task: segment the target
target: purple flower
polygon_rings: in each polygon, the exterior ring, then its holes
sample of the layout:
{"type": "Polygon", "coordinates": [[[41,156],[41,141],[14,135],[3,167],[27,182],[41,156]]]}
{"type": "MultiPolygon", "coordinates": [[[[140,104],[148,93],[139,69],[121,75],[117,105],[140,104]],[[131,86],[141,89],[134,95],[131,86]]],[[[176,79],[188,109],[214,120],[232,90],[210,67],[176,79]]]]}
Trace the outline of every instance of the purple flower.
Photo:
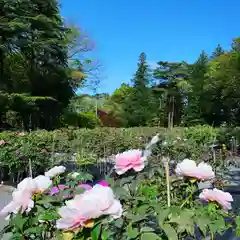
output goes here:
{"type": "Polygon", "coordinates": [[[50,192],[51,197],[52,196],[58,193],[59,191],[58,187],[53,187],[50,192]]]}
{"type": "Polygon", "coordinates": [[[50,194],[52,196],[58,193],[59,193],[60,190],[64,190],[65,189],[65,185],[61,184],[60,185],[59,184],[57,188],[56,186],[51,189],[50,194]]]}
{"type": "Polygon", "coordinates": [[[61,184],[58,185],[59,190],[64,190],[65,189],[65,185],[61,184]]]}
{"type": "Polygon", "coordinates": [[[97,184],[104,186],[104,187],[108,187],[109,185],[106,180],[103,180],[101,181],[97,184]]]}

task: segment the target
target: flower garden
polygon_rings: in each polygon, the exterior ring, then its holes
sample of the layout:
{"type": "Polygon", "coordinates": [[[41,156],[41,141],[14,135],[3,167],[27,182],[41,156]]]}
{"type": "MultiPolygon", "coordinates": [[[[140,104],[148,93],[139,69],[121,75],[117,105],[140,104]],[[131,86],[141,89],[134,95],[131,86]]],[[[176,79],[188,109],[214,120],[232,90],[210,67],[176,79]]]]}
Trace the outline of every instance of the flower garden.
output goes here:
{"type": "MultiPolygon", "coordinates": [[[[114,164],[111,170],[101,179],[97,181],[89,172],[80,170],[69,172],[65,166],[56,165],[39,175],[22,179],[12,194],[12,201],[1,210],[1,215],[8,219],[9,223],[4,229],[2,233],[12,232],[12,239],[37,239],[41,240],[62,239],[89,239],[96,240],[115,239],[135,239],[148,240],[161,239],[165,240],[192,239],[215,239],[215,236],[220,235],[232,226],[237,235],[240,231],[240,218],[232,210],[233,198],[229,192],[224,191],[224,183],[220,181],[216,171],[219,171],[219,164],[214,161],[213,166],[208,162],[196,159],[189,159],[182,155],[171,147],[164,147],[172,144],[176,146],[180,142],[179,148],[185,149],[184,142],[189,141],[182,136],[175,138],[174,143],[170,143],[170,139],[161,140],[161,134],[156,134],[143,148],[135,149],[127,149],[114,155],[114,164]],[[170,160],[178,155],[182,159],[174,163],[170,160]]],[[[201,153],[192,150],[196,157],[201,153]]],[[[3,145],[9,140],[4,140],[3,145]]],[[[205,133],[204,138],[208,141],[205,133]]],[[[196,130],[198,136],[199,130],[196,130]]]]}

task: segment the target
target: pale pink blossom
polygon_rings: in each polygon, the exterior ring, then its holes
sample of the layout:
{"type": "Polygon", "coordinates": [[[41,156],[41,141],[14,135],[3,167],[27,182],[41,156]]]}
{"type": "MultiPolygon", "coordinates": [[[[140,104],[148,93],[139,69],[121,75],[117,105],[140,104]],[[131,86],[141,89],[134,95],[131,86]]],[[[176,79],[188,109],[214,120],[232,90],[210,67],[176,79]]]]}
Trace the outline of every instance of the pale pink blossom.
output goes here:
{"type": "Polygon", "coordinates": [[[202,162],[197,166],[195,162],[195,161],[189,159],[185,159],[180,163],[178,163],[175,171],[178,176],[183,176],[188,177],[195,178],[199,180],[208,180],[214,178],[215,175],[213,171],[211,166],[203,162],[202,162]]]}
{"type": "Polygon", "coordinates": [[[32,199],[33,195],[36,194],[42,193],[48,189],[51,186],[52,182],[48,177],[41,175],[33,179],[34,178],[27,177],[29,178],[26,178],[17,185],[17,189],[13,192],[12,197],[12,201],[6,206],[1,210],[0,214],[4,216],[6,216],[11,213],[12,213],[16,214],[21,208],[21,212],[29,212],[34,206],[34,202],[32,199]]]}
{"type": "Polygon", "coordinates": [[[206,163],[202,162],[200,163],[199,163],[197,167],[198,169],[198,179],[204,180],[208,180],[213,178],[215,177],[215,173],[213,171],[211,166],[206,163]]]}
{"type": "MultiPolygon", "coordinates": [[[[92,189],[92,186],[88,184],[80,184],[77,186],[86,190],[88,190],[92,189]]],[[[98,184],[102,186],[107,187],[109,186],[106,180],[103,180],[97,183],[98,184]]]]}
{"type": "Polygon", "coordinates": [[[5,140],[0,140],[0,145],[5,145],[6,144],[5,140]]]}
{"type": "Polygon", "coordinates": [[[117,155],[116,156],[116,161],[115,165],[116,173],[119,175],[123,174],[128,171],[128,170],[133,169],[138,172],[143,170],[145,165],[146,157],[147,156],[142,156],[142,151],[140,150],[129,150],[117,155]]]}
{"type": "Polygon", "coordinates": [[[122,206],[120,202],[116,199],[112,190],[110,187],[105,187],[99,184],[97,184],[90,189],[79,195],[76,195],[73,200],[66,201],[66,206],[60,208],[58,212],[61,217],[58,221],[56,225],[58,229],[72,229],[80,226],[84,226],[87,221],[98,218],[103,215],[110,215],[113,219],[121,217],[122,213],[122,206]]]}
{"type": "Polygon", "coordinates": [[[6,217],[11,213],[16,214],[21,210],[21,213],[26,212],[24,211],[29,212],[34,206],[34,202],[32,199],[32,194],[29,192],[25,192],[17,190],[13,192],[12,197],[13,197],[12,201],[1,210],[0,215],[6,217]]]}
{"type": "Polygon", "coordinates": [[[18,136],[25,136],[25,133],[24,132],[20,132],[19,134],[18,132],[18,136]]]}
{"type": "Polygon", "coordinates": [[[88,184],[80,184],[77,186],[86,190],[92,189],[92,186],[88,184]]]}
{"type": "Polygon", "coordinates": [[[214,201],[221,205],[225,210],[230,210],[232,208],[231,203],[233,200],[232,196],[229,192],[225,192],[215,188],[213,190],[209,189],[204,189],[202,192],[199,196],[200,199],[208,202],[210,201],[214,201]]]}

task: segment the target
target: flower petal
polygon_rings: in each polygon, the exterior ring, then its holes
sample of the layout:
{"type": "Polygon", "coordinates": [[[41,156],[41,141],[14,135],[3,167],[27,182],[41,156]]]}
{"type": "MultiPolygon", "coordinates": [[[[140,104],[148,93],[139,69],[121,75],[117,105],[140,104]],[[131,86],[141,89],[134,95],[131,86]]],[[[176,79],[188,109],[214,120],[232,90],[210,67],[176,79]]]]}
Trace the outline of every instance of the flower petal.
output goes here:
{"type": "Polygon", "coordinates": [[[114,201],[110,208],[109,208],[103,213],[105,214],[112,215],[110,216],[114,219],[120,218],[122,215],[123,211],[122,206],[119,200],[114,200],[114,201]]]}
{"type": "Polygon", "coordinates": [[[46,176],[42,175],[37,176],[39,177],[34,178],[35,183],[36,181],[37,189],[40,190],[42,192],[43,192],[49,188],[52,184],[52,180],[50,180],[50,178],[46,176]]]}

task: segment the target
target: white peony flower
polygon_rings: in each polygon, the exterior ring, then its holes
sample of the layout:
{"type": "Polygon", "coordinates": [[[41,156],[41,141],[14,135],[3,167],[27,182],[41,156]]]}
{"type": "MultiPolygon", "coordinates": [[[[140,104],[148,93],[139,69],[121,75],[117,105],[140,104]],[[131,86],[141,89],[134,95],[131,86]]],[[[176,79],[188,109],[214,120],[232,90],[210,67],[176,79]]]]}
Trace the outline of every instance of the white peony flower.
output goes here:
{"type": "Polygon", "coordinates": [[[56,176],[57,175],[64,173],[66,171],[66,167],[62,166],[56,166],[52,168],[48,171],[46,173],[45,171],[45,176],[52,178],[56,176]]]}
{"type": "Polygon", "coordinates": [[[214,178],[215,175],[213,171],[211,166],[206,163],[202,162],[197,166],[195,162],[195,161],[189,159],[185,159],[180,163],[178,163],[175,171],[178,176],[182,176],[195,178],[199,180],[204,180],[202,181],[208,180],[214,178]]]}

